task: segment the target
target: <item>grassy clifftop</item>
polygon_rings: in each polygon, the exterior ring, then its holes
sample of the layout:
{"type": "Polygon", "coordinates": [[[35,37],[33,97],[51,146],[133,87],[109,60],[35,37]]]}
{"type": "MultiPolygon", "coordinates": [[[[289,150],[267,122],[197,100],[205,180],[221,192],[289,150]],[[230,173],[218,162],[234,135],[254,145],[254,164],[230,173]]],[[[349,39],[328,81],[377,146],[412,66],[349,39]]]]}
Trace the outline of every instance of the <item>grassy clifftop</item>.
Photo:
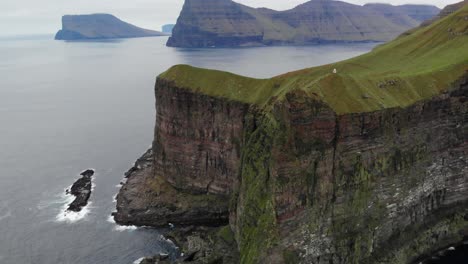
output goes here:
{"type": "Polygon", "coordinates": [[[160,78],[175,82],[177,86],[197,92],[212,96],[261,105],[266,105],[275,100],[282,100],[285,94],[294,90],[303,90],[309,95],[324,102],[340,114],[374,111],[387,108],[405,107],[418,101],[430,98],[450,88],[450,84],[456,81],[468,71],[468,4],[458,11],[425,27],[420,28],[402,36],[393,41],[378,47],[369,53],[355,58],[337,63],[292,72],[269,79],[253,79],[225,72],[195,68],[187,65],[178,65],[161,74],[160,78]],[[337,69],[337,74],[333,73],[333,69],[337,69]]]}

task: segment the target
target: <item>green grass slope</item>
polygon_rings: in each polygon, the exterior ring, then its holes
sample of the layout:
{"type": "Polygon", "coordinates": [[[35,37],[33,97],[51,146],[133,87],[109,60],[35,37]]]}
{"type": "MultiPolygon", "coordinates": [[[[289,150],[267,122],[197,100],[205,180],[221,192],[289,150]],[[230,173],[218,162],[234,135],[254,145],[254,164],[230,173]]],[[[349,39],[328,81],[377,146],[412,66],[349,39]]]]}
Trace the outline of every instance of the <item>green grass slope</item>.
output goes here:
{"type": "Polygon", "coordinates": [[[450,88],[452,84],[468,72],[468,6],[465,6],[456,12],[425,27],[420,28],[402,36],[393,41],[378,47],[369,53],[352,59],[333,64],[296,71],[268,79],[253,79],[225,72],[195,68],[187,65],[178,65],[161,74],[161,78],[174,81],[177,86],[207,95],[265,106],[275,100],[281,100],[287,92],[298,90],[303,90],[309,95],[326,103],[339,114],[376,111],[381,109],[408,106],[418,101],[428,99],[450,88]],[[333,74],[333,69],[337,69],[337,73],[333,74]]]}

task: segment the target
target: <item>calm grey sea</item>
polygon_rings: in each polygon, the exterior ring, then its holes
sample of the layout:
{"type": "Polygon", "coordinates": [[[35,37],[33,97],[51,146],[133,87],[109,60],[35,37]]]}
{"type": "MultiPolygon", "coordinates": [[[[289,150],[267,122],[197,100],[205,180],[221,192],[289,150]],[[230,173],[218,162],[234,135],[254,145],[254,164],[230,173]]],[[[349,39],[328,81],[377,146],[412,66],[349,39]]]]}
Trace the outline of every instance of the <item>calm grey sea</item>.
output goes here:
{"type": "Polygon", "coordinates": [[[165,47],[166,37],[94,42],[64,42],[52,40],[52,36],[7,38],[0,39],[0,263],[44,264],[61,263],[88,264],[97,263],[128,264],[143,256],[172,251],[174,247],[162,238],[156,229],[121,229],[108,219],[115,206],[114,199],[124,172],[152,143],[155,111],[153,89],[156,76],[174,64],[184,64],[225,70],[254,77],[269,77],[292,70],[334,62],[356,56],[371,50],[376,44],[331,45],[304,47],[279,47],[236,49],[178,49],[165,47]],[[69,199],[64,194],[64,190],[76,180],[80,171],[93,167],[97,173],[94,181],[95,187],[89,205],[82,215],[63,215],[63,209],[69,199]]]}

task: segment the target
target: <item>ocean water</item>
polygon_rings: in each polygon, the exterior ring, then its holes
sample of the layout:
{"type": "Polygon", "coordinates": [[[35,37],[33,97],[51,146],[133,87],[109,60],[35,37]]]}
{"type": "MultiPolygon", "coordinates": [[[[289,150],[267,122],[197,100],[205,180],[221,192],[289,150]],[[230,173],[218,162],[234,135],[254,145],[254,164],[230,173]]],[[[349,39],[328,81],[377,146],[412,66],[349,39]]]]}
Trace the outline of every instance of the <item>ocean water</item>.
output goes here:
{"type": "Polygon", "coordinates": [[[53,36],[0,38],[0,263],[45,264],[61,263],[88,264],[97,263],[128,264],[144,256],[174,252],[173,244],[163,238],[157,230],[145,228],[122,228],[115,225],[109,216],[115,207],[114,199],[124,173],[131,165],[152,143],[155,116],[154,85],[156,76],[174,64],[183,64],[220,69],[259,78],[268,77],[292,70],[329,63],[359,55],[372,49],[376,44],[331,45],[307,47],[279,47],[236,49],[178,49],[165,47],[166,37],[93,42],[64,42],[51,40],[53,36]],[[64,214],[64,209],[71,198],[66,196],[64,192],[79,176],[80,171],[88,168],[95,168],[94,187],[89,206],[80,214],[64,214]]]}

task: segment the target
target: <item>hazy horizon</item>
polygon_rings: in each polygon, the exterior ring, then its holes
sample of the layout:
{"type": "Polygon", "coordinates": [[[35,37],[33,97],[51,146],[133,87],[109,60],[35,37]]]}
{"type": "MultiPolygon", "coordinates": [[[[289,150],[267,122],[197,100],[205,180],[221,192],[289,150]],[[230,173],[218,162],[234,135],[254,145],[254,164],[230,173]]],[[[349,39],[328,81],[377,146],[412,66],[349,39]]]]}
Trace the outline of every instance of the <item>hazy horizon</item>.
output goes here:
{"type": "MultiPolygon", "coordinates": [[[[107,13],[112,14],[125,21],[140,27],[156,30],[161,30],[161,26],[165,24],[175,24],[183,4],[184,0],[136,0],[132,1],[122,0],[103,0],[96,2],[93,0],[84,0],[75,3],[65,2],[62,0],[46,0],[42,1],[32,0],[2,0],[0,3],[0,36],[25,35],[34,35],[55,34],[61,27],[61,16],[68,14],[78,14],[107,13]]],[[[302,3],[307,2],[307,0],[291,0],[287,1],[281,0],[237,0],[235,1],[253,7],[265,7],[277,10],[284,10],[292,8],[302,3]]],[[[343,0],[346,2],[362,5],[366,3],[387,3],[395,5],[408,4],[421,4],[434,5],[442,8],[446,5],[462,1],[460,0],[449,0],[445,1],[433,0],[343,0]]]]}

